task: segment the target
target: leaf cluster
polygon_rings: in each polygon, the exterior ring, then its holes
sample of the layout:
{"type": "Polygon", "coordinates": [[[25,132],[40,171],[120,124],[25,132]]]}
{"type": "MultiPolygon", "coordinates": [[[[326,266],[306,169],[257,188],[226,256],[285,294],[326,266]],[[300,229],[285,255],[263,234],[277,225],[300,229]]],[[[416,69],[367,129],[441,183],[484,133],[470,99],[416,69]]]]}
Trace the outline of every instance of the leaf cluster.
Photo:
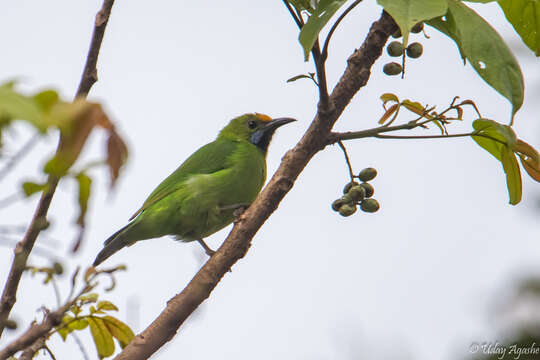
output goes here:
{"type": "MultiPolygon", "coordinates": [[[[75,331],[79,332],[89,328],[99,357],[103,358],[111,356],[115,351],[115,338],[122,349],[136,336],[129,326],[114,316],[110,315],[110,311],[118,311],[118,307],[112,302],[105,300],[99,300],[99,294],[92,291],[97,284],[94,280],[101,274],[109,274],[113,280],[112,274],[117,271],[125,269],[124,265],[119,267],[106,270],[97,270],[91,266],[84,275],[85,287],[77,297],[73,300],[68,312],[64,316],[60,325],[56,327],[55,331],[61,336],[64,341],[75,331]]],[[[112,290],[112,286],[105,290],[109,291],[112,290]]]]}

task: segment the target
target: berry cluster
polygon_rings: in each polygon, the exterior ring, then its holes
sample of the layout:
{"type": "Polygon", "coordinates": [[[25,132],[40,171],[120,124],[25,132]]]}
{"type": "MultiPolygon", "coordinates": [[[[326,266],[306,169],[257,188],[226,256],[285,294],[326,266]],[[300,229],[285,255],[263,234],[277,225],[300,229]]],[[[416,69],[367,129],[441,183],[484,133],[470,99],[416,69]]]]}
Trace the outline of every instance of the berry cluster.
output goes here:
{"type": "Polygon", "coordinates": [[[343,196],[332,203],[332,209],[345,217],[349,216],[355,213],[359,204],[361,211],[371,213],[376,212],[380,207],[378,201],[372,198],[374,191],[373,186],[368,182],[372,180],[376,177],[377,173],[376,169],[372,168],[365,168],[356,176],[361,182],[352,181],[346,184],[343,190],[343,196]]]}
{"type": "MultiPolygon", "coordinates": [[[[387,47],[387,52],[389,56],[396,57],[401,57],[405,53],[407,57],[415,59],[420,57],[423,52],[423,48],[422,44],[418,42],[414,42],[408,45],[406,49],[403,46],[402,42],[398,41],[392,41],[387,47]]],[[[388,75],[397,75],[402,73],[403,69],[402,65],[396,62],[390,62],[385,64],[383,68],[383,72],[388,75]]],[[[412,33],[419,33],[423,31],[424,25],[422,21],[414,26],[411,30],[412,33]]],[[[395,38],[400,38],[402,35],[399,29],[391,36],[395,38]]]]}

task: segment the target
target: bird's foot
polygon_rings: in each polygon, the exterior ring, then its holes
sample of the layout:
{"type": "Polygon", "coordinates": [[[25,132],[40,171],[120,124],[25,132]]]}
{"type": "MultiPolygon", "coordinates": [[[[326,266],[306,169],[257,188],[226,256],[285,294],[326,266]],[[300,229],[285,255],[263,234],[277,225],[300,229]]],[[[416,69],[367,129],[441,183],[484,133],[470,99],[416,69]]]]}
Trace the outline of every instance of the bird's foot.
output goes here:
{"type": "Polygon", "coordinates": [[[199,244],[202,246],[205,251],[206,254],[211,257],[217,252],[213,250],[201,239],[198,239],[199,244]]]}
{"type": "Polygon", "coordinates": [[[242,215],[251,204],[249,203],[240,203],[238,204],[229,205],[221,207],[220,208],[221,211],[226,210],[234,210],[233,213],[234,220],[233,221],[236,225],[241,219],[242,215]]]}

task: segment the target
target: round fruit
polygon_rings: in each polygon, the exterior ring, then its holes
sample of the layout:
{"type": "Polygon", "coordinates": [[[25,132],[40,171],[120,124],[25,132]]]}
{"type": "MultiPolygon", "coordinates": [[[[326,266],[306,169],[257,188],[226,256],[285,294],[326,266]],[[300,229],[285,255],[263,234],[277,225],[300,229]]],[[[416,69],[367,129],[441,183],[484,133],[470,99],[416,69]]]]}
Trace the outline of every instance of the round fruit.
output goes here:
{"type": "Polygon", "coordinates": [[[423,51],[423,47],[421,43],[416,42],[411,44],[407,47],[406,52],[407,56],[411,58],[418,58],[422,55],[423,51]]]}
{"type": "Polygon", "coordinates": [[[390,63],[385,64],[383,68],[383,72],[387,75],[397,75],[401,73],[403,69],[402,70],[402,66],[398,63],[394,62],[390,62],[390,63]]]}
{"type": "Polygon", "coordinates": [[[377,170],[373,168],[369,167],[371,168],[366,168],[361,171],[358,175],[358,177],[361,181],[365,182],[373,180],[376,176],[377,174],[377,170]]]}
{"type": "Polygon", "coordinates": [[[360,185],[356,182],[354,181],[350,181],[352,182],[347,183],[343,189],[343,194],[347,194],[352,187],[352,186],[356,185],[360,185]]]}
{"type": "Polygon", "coordinates": [[[359,185],[364,188],[365,192],[365,197],[368,198],[372,197],[374,193],[374,189],[372,185],[366,182],[364,182],[359,185]]]}
{"type": "Polygon", "coordinates": [[[344,205],[345,203],[342,198],[341,198],[334,201],[331,206],[334,211],[339,211],[339,210],[343,204],[344,205]]]}
{"type": "Polygon", "coordinates": [[[366,212],[371,213],[375,212],[379,210],[380,206],[377,200],[373,199],[369,198],[371,199],[366,199],[361,202],[360,206],[362,211],[366,212]]]}
{"type": "Polygon", "coordinates": [[[390,56],[394,57],[398,57],[403,55],[404,50],[403,45],[401,42],[397,41],[392,41],[387,47],[387,52],[390,56]]]}
{"type": "Polygon", "coordinates": [[[365,198],[365,194],[366,194],[365,190],[362,186],[358,185],[352,187],[347,195],[351,197],[354,202],[357,202],[362,200],[365,198]]]}
{"type": "Polygon", "coordinates": [[[53,269],[55,274],[59,275],[63,274],[64,270],[62,264],[58,262],[55,262],[53,265],[53,269]]]}
{"type": "Polygon", "coordinates": [[[339,214],[345,217],[351,216],[351,215],[355,213],[357,209],[355,205],[353,204],[344,204],[339,210],[339,214]]]}
{"type": "Polygon", "coordinates": [[[414,26],[413,27],[411,30],[412,33],[419,33],[423,30],[424,26],[424,24],[425,23],[421,22],[419,23],[418,23],[414,26]]]}

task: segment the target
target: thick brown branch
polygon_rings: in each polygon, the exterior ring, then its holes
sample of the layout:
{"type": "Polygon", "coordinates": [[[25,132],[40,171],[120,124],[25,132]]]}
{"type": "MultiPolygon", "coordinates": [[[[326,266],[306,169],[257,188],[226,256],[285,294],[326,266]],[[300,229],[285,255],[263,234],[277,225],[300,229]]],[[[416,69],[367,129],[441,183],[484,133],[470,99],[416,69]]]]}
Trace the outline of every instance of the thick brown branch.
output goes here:
{"type": "MultiPolygon", "coordinates": [[[[14,251],[14,257],[6,283],[0,301],[0,338],[4,328],[5,319],[6,321],[16,301],[17,289],[28,258],[37,238],[47,221],[46,218],[49,207],[58,183],[59,179],[53,176],[49,176],[48,181],[48,189],[43,192],[34,215],[23,240],[18,243],[14,251]]],[[[114,0],[104,0],[101,10],[97,14],[93,35],[86,63],[77,93],[75,98],[85,98],[90,89],[97,79],[97,72],[96,67],[99,51],[106,26],[114,0]]]]}
{"type": "Polygon", "coordinates": [[[396,25],[388,14],[384,13],[380,19],[373,24],[365,41],[360,49],[355,51],[348,61],[348,66],[329,99],[331,104],[330,111],[323,112],[319,110],[308,130],[296,146],[285,154],[279,168],[263,191],[241,217],[223,244],[194,277],[184,290],[170,300],[162,313],[117,356],[116,360],[128,360],[147,359],[175,335],[177,330],[191,313],[207,298],[218,283],[236,261],[245,256],[251,244],[251,239],[276,208],[293,185],[296,179],[313,156],[327,145],[327,138],[332,127],[354,95],[368,80],[371,66],[381,54],[389,35],[395,31],[396,25]]]}

